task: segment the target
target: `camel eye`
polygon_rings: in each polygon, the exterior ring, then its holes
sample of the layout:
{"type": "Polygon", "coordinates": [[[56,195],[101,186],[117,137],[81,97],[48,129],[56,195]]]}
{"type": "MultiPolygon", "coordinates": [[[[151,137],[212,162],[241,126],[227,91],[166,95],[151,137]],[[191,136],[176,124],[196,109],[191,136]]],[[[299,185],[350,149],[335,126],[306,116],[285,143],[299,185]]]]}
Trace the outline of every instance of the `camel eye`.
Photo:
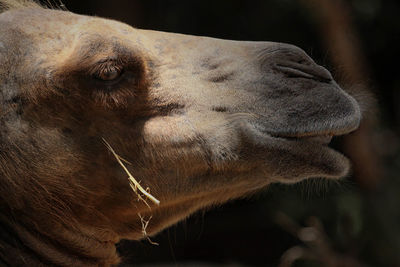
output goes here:
{"type": "Polygon", "coordinates": [[[122,74],[123,73],[123,69],[119,67],[113,66],[109,66],[101,69],[93,75],[99,80],[106,81],[114,81],[118,79],[122,74]]]}

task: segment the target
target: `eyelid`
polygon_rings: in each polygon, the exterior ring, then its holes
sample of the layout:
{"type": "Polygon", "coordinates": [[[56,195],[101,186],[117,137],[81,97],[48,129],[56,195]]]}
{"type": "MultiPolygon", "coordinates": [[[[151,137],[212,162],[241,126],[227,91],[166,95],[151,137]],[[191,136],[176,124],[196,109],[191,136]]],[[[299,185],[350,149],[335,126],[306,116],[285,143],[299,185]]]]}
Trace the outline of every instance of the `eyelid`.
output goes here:
{"type": "Polygon", "coordinates": [[[102,72],[103,72],[106,70],[113,69],[117,69],[118,71],[122,71],[123,67],[122,63],[112,59],[107,59],[99,61],[91,68],[91,69],[89,72],[90,75],[95,76],[102,72]]]}
{"type": "Polygon", "coordinates": [[[121,62],[121,60],[116,57],[106,57],[108,58],[104,58],[97,61],[96,64],[102,64],[112,62],[121,62]]]}

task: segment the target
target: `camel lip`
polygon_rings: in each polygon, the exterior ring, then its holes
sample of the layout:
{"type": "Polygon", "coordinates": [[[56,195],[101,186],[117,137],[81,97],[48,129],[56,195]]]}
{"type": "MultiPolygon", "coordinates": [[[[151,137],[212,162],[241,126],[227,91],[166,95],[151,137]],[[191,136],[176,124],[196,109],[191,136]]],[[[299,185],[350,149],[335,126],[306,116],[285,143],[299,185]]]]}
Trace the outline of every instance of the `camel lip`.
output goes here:
{"type": "Polygon", "coordinates": [[[334,136],[327,135],[300,137],[292,137],[272,135],[264,133],[258,131],[254,131],[252,137],[253,142],[262,149],[266,147],[268,151],[279,151],[279,156],[286,155],[293,159],[294,158],[300,161],[306,166],[316,167],[316,173],[307,174],[307,177],[320,177],[338,179],[345,177],[350,172],[351,166],[349,159],[339,151],[329,145],[334,136]]]}
{"type": "Polygon", "coordinates": [[[292,137],[276,136],[276,135],[273,137],[281,138],[289,140],[304,142],[308,142],[321,145],[328,145],[332,140],[334,136],[335,135],[326,135],[310,136],[292,137]]]}
{"type": "MultiPolygon", "coordinates": [[[[351,169],[351,165],[349,159],[339,151],[329,146],[330,142],[334,136],[325,134],[316,135],[304,137],[304,134],[296,137],[279,134],[271,134],[260,126],[260,125],[249,123],[244,125],[243,134],[246,139],[253,146],[258,159],[260,154],[265,153],[265,157],[271,157],[271,160],[276,160],[282,168],[291,168],[292,160],[296,160],[298,166],[307,166],[311,169],[304,174],[306,178],[315,177],[321,177],[326,178],[339,179],[346,176],[351,169]]],[[[335,136],[338,134],[335,131],[335,136]]]]}
{"type": "Polygon", "coordinates": [[[322,131],[312,131],[306,132],[308,131],[296,132],[283,132],[267,133],[270,135],[274,137],[282,138],[287,139],[303,141],[311,141],[319,143],[329,143],[332,139],[334,137],[346,135],[351,133],[357,130],[359,126],[358,124],[351,127],[345,127],[338,129],[334,129],[322,131]]]}
{"type": "Polygon", "coordinates": [[[280,140],[280,141],[288,146],[296,149],[301,148],[304,152],[296,152],[291,155],[299,155],[300,158],[307,156],[308,160],[318,159],[319,163],[330,167],[333,171],[329,171],[320,177],[335,178],[341,178],[347,176],[351,168],[351,165],[348,158],[341,152],[330,146],[330,143],[335,136],[314,136],[312,137],[291,138],[285,137],[272,137],[280,140]]]}

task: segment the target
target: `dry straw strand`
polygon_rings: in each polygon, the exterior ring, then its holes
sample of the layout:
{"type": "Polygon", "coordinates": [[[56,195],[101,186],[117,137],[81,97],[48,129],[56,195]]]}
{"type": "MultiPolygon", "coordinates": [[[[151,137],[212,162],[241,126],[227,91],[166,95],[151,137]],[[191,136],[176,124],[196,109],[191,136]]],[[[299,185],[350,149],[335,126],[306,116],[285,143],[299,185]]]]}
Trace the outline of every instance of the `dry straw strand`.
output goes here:
{"type": "Polygon", "coordinates": [[[127,173],[129,181],[130,181],[130,185],[133,190],[137,195],[139,199],[140,200],[141,200],[150,208],[149,204],[147,202],[143,197],[142,194],[155,204],[158,205],[160,204],[160,201],[153,196],[149,193],[149,188],[144,189],[140,184],[132,175],[123,163],[122,161],[127,162],[128,164],[128,162],[118,155],[108,142],[103,138],[102,139],[106,146],[109,150],[114,156],[120,165],[124,170],[127,173]]]}
{"type": "Polygon", "coordinates": [[[157,245],[158,246],[159,244],[155,242],[153,242],[150,238],[147,233],[147,228],[151,219],[152,219],[152,216],[150,216],[148,220],[145,220],[143,216],[139,213],[138,214],[138,215],[141,221],[142,227],[142,233],[145,238],[146,238],[149,243],[153,245],[157,245]]]}

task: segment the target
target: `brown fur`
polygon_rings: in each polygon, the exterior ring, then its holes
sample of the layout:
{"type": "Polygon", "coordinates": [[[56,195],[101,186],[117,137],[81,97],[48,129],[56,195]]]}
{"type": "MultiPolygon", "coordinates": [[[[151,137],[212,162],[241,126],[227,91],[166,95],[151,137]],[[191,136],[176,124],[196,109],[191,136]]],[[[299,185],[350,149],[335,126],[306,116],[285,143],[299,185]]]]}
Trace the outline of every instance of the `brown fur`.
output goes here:
{"type": "Polygon", "coordinates": [[[348,159],[322,144],[321,136],[345,134],[357,128],[360,120],[360,111],[357,103],[334,82],[328,71],[316,64],[301,50],[295,46],[265,42],[239,42],[135,29],[115,21],[76,15],[69,12],[45,9],[29,1],[1,0],[0,4],[5,11],[0,16],[0,101],[1,105],[0,158],[0,262],[11,265],[106,266],[119,263],[115,245],[122,239],[143,239],[142,224],[138,214],[145,218],[153,216],[145,232],[153,235],[198,210],[251,194],[274,182],[293,183],[310,177],[341,178],[349,171],[348,159]],[[130,188],[126,174],[102,142],[104,137],[121,156],[130,162],[129,171],[162,202],[159,206],[147,207],[130,188]],[[95,75],[106,70],[123,69],[121,77],[114,81],[102,81],[95,75]]]}
{"type": "Polygon", "coordinates": [[[12,0],[2,0],[0,3],[0,12],[3,12],[9,9],[31,8],[36,8],[40,6],[40,5],[33,1],[27,0],[20,0],[16,1],[12,0]]]}

